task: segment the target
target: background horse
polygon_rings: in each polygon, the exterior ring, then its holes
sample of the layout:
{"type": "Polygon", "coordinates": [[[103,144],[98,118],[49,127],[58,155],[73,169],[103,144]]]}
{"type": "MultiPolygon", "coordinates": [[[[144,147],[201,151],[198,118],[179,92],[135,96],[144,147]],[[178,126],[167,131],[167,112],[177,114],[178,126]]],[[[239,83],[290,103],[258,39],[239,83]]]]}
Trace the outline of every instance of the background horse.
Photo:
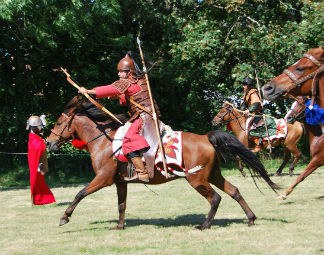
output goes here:
{"type": "MultiPolygon", "coordinates": [[[[324,108],[324,49],[320,47],[311,49],[298,61],[283,71],[283,73],[273,79],[266,85],[262,88],[265,99],[272,101],[287,97],[308,96],[312,99],[313,102],[317,102],[321,108],[324,108]]],[[[283,196],[284,198],[291,193],[296,186],[320,166],[324,165],[324,145],[323,124],[319,125],[305,125],[309,138],[310,152],[311,160],[304,171],[303,171],[291,185],[283,196]]]]}
{"type": "MultiPolygon", "coordinates": [[[[295,122],[292,124],[287,124],[287,134],[286,138],[278,139],[270,144],[273,148],[283,144],[284,150],[284,158],[282,163],[276,172],[277,175],[281,175],[283,169],[291,157],[291,154],[293,154],[293,160],[289,168],[289,174],[292,175],[294,168],[302,154],[298,148],[297,149],[297,144],[301,138],[303,134],[303,125],[299,122],[295,122]]],[[[248,148],[249,143],[248,139],[248,135],[246,131],[246,123],[247,119],[244,115],[243,112],[235,108],[232,104],[228,102],[224,102],[223,107],[217,114],[214,118],[212,122],[214,126],[221,124],[226,124],[227,126],[242,143],[248,148]]],[[[266,148],[269,142],[263,140],[262,148],[266,148]]]]}
{"type": "Polygon", "coordinates": [[[298,119],[302,118],[305,116],[304,112],[306,108],[305,101],[306,103],[307,97],[302,96],[298,96],[292,105],[290,109],[287,113],[284,118],[288,123],[293,123],[298,119]]]}
{"type": "MultiPolygon", "coordinates": [[[[105,115],[98,109],[88,101],[82,101],[79,97],[75,97],[70,101],[62,114],[58,119],[50,135],[47,139],[48,148],[53,151],[58,150],[59,146],[72,138],[87,141],[87,149],[90,153],[95,176],[93,180],[77,194],[74,200],[66,210],[60,221],[60,225],[66,224],[78,203],[85,197],[90,194],[115,183],[117,188],[119,215],[118,225],[114,229],[123,229],[125,225],[125,217],[127,190],[127,183],[123,181],[122,177],[125,172],[127,167],[127,163],[118,162],[113,156],[112,143],[116,130],[121,125],[105,115]]],[[[196,227],[202,230],[210,227],[215,215],[222,197],[209,185],[212,184],[226,193],[239,203],[248,218],[248,226],[253,225],[256,217],[245,201],[238,189],[225,179],[221,174],[219,158],[227,155],[223,152],[228,152],[234,156],[239,155],[242,160],[251,168],[254,173],[263,178],[274,191],[278,188],[270,179],[262,164],[254,154],[248,150],[232,135],[218,131],[212,131],[204,135],[199,135],[187,132],[182,132],[183,142],[183,163],[184,169],[192,169],[197,166],[203,166],[202,169],[192,174],[185,172],[185,177],[189,184],[210,203],[210,209],[207,217],[202,225],[196,227]]],[[[150,180],[149,184],[159,184],[174,180],[177,176],[166,179],[156,168],[154,178],[150,180]]]]}

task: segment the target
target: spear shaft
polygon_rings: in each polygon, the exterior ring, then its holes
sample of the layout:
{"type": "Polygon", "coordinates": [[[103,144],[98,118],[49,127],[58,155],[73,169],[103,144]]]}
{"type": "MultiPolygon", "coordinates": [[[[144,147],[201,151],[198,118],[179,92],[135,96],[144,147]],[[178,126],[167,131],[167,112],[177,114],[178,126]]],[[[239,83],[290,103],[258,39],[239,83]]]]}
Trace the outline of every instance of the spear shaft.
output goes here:
{"type": "Polygon", "coordinates": [[[150,101],[152,109],[152,115],[155,125],[155,127],[158,139],[159,147],[161,151],[162,155],[162,161],[165,174],[165,177],[168,178],[167,166],[166,163],[164,147],[163,146],[161,137],[160,132],[158,120],[156,114],[153,97],[152,96],[149,80],[145,63],[144,57],[141,46],[141,42],[138,36],[137,38],[137,42],[139,49],[143,67],[143,72],[144,70],[145,77],[147,84],[150,101]]]}
{"type": "MultiPolygon", "coordinates": [[[[269,133],[266,121],[266,118],[264,114],[262,114],[265,126],[267,138],[268,138],[268,142],[270,146],[271,147],[269,149],[270,153],[272,153],[272,149],[271,142],[269,137],[269,133]]],[[[261,92],[260,88],[259,81],[256,69],[255,71],[256,79],[257,83],[258,91],[260,99],[261,103],[260,101],[261,105],[261,106],[263,110],[263,105],[262,100],[263,100],[261,96],[261,92]]]]}

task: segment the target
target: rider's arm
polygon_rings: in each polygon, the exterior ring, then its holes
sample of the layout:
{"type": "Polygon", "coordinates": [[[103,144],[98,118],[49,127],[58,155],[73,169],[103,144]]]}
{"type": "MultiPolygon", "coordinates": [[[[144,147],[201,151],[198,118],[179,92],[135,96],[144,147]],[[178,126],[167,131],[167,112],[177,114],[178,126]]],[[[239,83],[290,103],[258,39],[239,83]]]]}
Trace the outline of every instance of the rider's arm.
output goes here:
{"type": "Polygon", "coordinates": [[[96,96],[96,98],[111,98],[121,94],[114,86],[109,85],[105,85],[103,86],[99,86],[89,90],[83,87],[82,86],[79,90],[80,93],[86,93],[91,94],[96,96]]]}

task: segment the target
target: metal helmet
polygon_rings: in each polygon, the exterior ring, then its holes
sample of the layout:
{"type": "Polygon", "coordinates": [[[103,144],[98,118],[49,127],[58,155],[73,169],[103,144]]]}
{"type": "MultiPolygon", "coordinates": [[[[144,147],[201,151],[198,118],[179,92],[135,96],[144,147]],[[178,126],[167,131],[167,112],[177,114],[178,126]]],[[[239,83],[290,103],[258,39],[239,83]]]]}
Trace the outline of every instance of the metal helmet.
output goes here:
{"type": "Polygon", "coordinates": [[[120,71],[129,71],[133,73],[135,73],[135,67],[133,59],[127,54],[126,53],[125,57],[120,60],[117,66],[117,70],[120,71]]]}
{"type": "Polygon", "coordinates": [[[40,117],[38,116],[33,116],[29,117],[29,118],[27,122],[26,130],[28,130],[32,127],[36,127],[40,130],[42,129],[43,125],[43,123],[40,117]]]}
{"type": "Polygon", "coordinates": [[[246,85],[250,87],[254,87],[254,80],[249,77],[245,77],[242,82],[243,85],[246,85]]]}

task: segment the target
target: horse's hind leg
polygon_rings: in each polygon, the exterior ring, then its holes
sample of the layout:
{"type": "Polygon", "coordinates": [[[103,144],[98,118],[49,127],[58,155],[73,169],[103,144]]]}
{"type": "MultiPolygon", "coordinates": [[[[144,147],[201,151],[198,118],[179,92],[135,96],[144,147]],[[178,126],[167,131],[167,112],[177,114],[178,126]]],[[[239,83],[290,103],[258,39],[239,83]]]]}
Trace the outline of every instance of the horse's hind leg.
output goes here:
{"type": "Polygon", "coordinates": [[[254,221],[256,220],[256,217],[240,193],[238,188],[231,184],[231,183],[224,179],[222,175],[220,175],[216,178],[210,178],[210,182],[220,189],[226,193],[239,203],[242,208],[244,211],[248,219],[248,226],[250,226],[254,225],[254,221]]]}
{"type": "Polygon", "coordinates": [[[238,168],[241,173],[243,177],[246,177],[246,174],[243,169],[243,165],[241,160],[239,156],[234,157],[236,158],[236,161],[238,165],[238,168]]]}
{"type": "Polygon", "coordinates": [[[119,218],[117,226],[116,226],[112,229],[118,229],[116,230],[124,229],[125,225],[125,215],[126,207],[127,189],[127,183],[125,182],[116,182],[117,193],[118,197],[118,204],[119,218]]]}
{"type": "Polygon", "coordinates": [[[274,175],[279,176],[283,173],[282,172],[283,168],[285,167],[287,163],[290,159],[291,158],[291,154],[289,150],[286,148],[284,148],[284,159],[282,163],[276,172],[277,173],[274,175]]]}
{"type": "Polygon", "coordinates": [[[292,148],[288,148],[293,154],[293,160],[289,168],[289,175],[292,176],[293,174],[294,168],[298,161],[302,155],[302,154],[299,149],[298,149],[296,145],[295,144],[292,148]]]}
{"type": "Polygon", "coordinates": [[[191,178],[187,179],[191,186],[196,189],[199,193],[207,199],[210,204],[211,207],[206,219],[203,223],[203,224],[196,226],[196,228],[202,230],[207,229],[211,227],[211,224],[214,218],[221,200],[221,196],[213,189],[207,181],[194,181],[189,179],[191,178]]]}

